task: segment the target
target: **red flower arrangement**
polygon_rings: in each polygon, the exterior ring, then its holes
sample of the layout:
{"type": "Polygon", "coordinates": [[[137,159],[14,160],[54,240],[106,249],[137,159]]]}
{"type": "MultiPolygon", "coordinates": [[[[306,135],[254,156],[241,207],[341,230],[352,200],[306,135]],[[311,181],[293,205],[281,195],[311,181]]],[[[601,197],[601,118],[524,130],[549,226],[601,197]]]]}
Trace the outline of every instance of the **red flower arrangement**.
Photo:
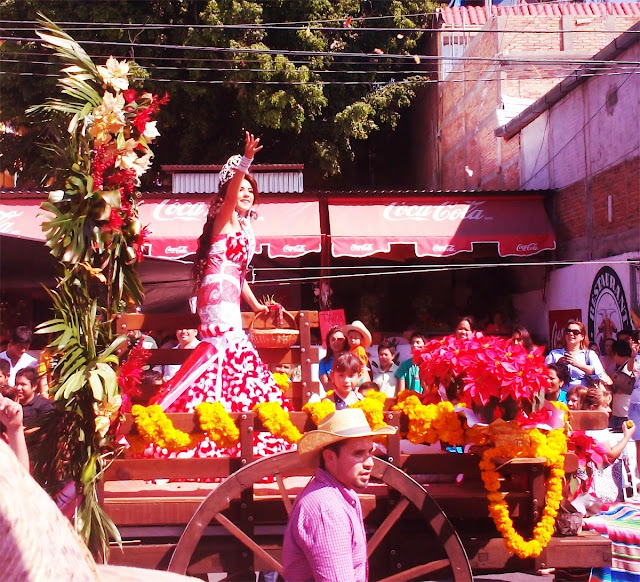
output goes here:
{"type": "Polygon", "coordinates": [[[117,378],[122,394],[122,403],[121,412],[127,412],[131,411],[132,399],[141,396],[141,386],[144,373],[144,367],[151,354],[150,350],[143,347],[143,343],[140,341],[131,349],[126,360],[121,364],[117,378]]]}
{"type": "Polygon", "coordinates": [[[514,345],[507,339],[475,333],[467,340],[458,340],[453,335],[430,341],[419,351],[414,354],[414,362],[420,366],[420,378],[428,388],[427,392],[436,393],[440,385],[444,386],[450,399],[460,401],[477,410],[491,408],[491,420],[498,417],[514,416],[523,403],[528,403],[526,412],[531,412],[533,402],[548,383],[548,379],[541,348],[528,353],[521,345],[514,345]],[[513,409],[507,413],[505,407],[513,409]]]}

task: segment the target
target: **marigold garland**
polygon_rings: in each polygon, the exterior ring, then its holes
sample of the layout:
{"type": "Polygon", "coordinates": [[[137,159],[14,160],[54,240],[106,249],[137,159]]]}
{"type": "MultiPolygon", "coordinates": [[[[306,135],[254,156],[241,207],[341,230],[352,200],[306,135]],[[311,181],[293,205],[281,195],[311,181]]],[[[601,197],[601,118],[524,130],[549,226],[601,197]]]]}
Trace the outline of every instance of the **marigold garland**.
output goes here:
{"type": "Polygon", "coordinates": [[[336,410],[335,405],[331,400],[323,400],[322,401],[313,403],[309,402],[304,405],[302,409],[303,412],[307,412],[311,417],[313,423],[318,426],[324,417],[336,410]]]}
{"type": "Polygon", "coordinates": [[[155,443],[160,447],[172,452],[178,452],[190,448],[194,443],[194,438],[189,434],[174,428],[173,424],[159,405],[150,405],[146,407],[139,405],[134,405],[131,412],[135,419],[138,431],[146,443],[155,443]]]}
{"type": "Polygon", "coordinates": [[[289,388],[290,384],[290,379],[286,373],[278,372],[273,372],[272,375],[276,384],[278,388],[280,388],[282,392],[286,392],[289,388]]]}
{"type": "Polygon", "coordinates": [[[537,557],[548,544],[553,534],[556,517],[563,497],[564,459],[567,448],[567,440],[563,429],[552,430],[546,435],[537,429],[526,430],[530,443],[524,446],[509,444],[489,448],[484,451],[480,464],[481,476],[488,494],[489,511],[498,530],[504,539],[507,549],[522,558],[537,557]],[[513,458],[518,457],[545,457],[544,464],[550,468],[550,476],[548,480],[544,509],[540,520],[533,529],[533,539],[527,541],[515,530],[506,501],[499,490],[500,486],[499,476],[494,459],[499,458],[513,458]]]}
{"type": "Polygon", "coordinates": [[[233,446],[239,442],[240,438],[239,430],[229,414],[220,403],[216,402],[212,403],[207,402],[203,402],[195,408],[202,429],[210,440],[214,441],[216,445],[222,448],[228,448],[233,446]]]}
{"type": "Polygon", "coordinates": [[[291,444],[295,444],[302,438],[302,434],[293,423],[288,412],[284,410],[279,402],[264,402],[256,405],[253,410],[259,417],[264,427],[274,436],[282,438],[291,444]]]}
{"type": "MultiPolygon", "coordinates": [[[[424,405],[414,393],[408,392],[401,395],[393,409],[403,412],[409,419],[408,439],[414,443],[433,443],[440,441],[453,445],[473,442],[477,444],[492,443],[484,452],[480,464],[481,476],[487,492],[489,512],[509,551],[522,558],[537,557],[548,544],[554,531],[555,521],[563,496],[564,460],[567,449],[567,438],[563,429],[553,430],[546,434],[537,428],[522,430],[516,422],[497,423],[488,427],[465,429],[465,425],[450,402],[424,405]],[[517,457],[545,458],[544,464],[550,468],[544,509],[540,520],[533,529],[533,539],[526,541],[514,528],[507,503],[500,491],[500,476],[494,460],[498,458],[512,459],[517,457]]],[[[176,452],[193,446],[196,442],[192,436],[174,428],[167,416],[157,404],[146,407],[135,405],[132,410],[140,434],[145,441],[176,452]]],[[[235,445],[239,440],[239,430],[229,415],[219,403],[203,403],[196,408],[202,430],[219,446],[225,448],[235,445]]],[[[270,433],[294,445],[303,436],[291,421],[289,414],[278,402],[265,402],[255,406],[253,410],[270,433]]],[[[384,394],[370,391],[364,399],[350,407],[363,409],[373,430],[384,424],[384,394]]],[[[303,408],[317,426],[327,414],[335,411],[335,404],[328,400],[307,404],[303,408]]]]}
{"type": "Polygon", "coordinates": [[[416,394],[407,390],[401,394],[393,410],[400,411],[407,415],[409,422],[409,429],[407,437],[410,442],[417,444],[431,444],[440,441],[453,445],[460,445],[466,443],[464,427],[452,404],[448,401],[424,405],[416,394]]]}

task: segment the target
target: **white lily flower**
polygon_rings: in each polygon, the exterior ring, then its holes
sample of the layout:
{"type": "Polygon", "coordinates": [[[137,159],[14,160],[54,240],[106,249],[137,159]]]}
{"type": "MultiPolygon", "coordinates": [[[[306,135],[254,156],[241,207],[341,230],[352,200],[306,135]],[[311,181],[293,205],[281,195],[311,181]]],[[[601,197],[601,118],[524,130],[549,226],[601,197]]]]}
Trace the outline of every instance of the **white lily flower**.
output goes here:
{"type": "Polygon", "coordinates": [[[97,66],[98,73],[104,82],[116,90],[122,91],[128,89],[129,85],[128,77],[129,71],[129,64],[125,61],[118,62],[112,55],[107,61],[105,66],[97,66]]]}
{"type": "Polygon", "coordinates": [[[145,128],[143,134],[142,134],[146,141],[150,142],[161,134],[159,132],[157,129],[157,121],[146,122],[145,128]]]}

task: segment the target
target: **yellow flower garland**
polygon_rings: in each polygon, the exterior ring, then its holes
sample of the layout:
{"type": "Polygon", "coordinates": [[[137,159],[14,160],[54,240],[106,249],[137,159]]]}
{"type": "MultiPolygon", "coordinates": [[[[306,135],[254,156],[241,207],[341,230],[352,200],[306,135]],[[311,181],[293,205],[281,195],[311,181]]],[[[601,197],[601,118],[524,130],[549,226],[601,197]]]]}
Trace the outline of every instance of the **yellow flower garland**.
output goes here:
{"type": "MultiPolygon", "coordinates": [[[[492,443],[484,452],[480,463],[481,477],[488,493],[489,511],[498,530],[504,539],[507,549],[522,558],[537,557],[548,544],[554,531],[555,520],[563,496],[564,458],[567,451],[566,435],[563,429],[552,430],[546,435],[538,429],[521,430],[515,423],[499,423],[487,427],[467,429],[450,402],[423,405],[417,396],[408,391],[401,395],[393,409],[403,412],[409,419],[408,439],[415,443],[432,443],[440,441],[455,445],[472,442],[477,444],[492,443]],[[527,541],[515,530],[506,501],[500,491],[500,478],[494,458],[514,458],[519,457],[544,457],[546,466],[550,467],[545,506],[540,520],[534,528],[532,540],[527,541]]],[[[175,428],[167,416],[157,404],[146,407],[135,405],[132,410],[140,434],[145,441],[176,452],[192,447],[198,441],[194,437],[175,428]]],[[[196,408],[202,430],[219,446],[225,448],[235,445],[239,440],[239,430],[229,415],[219,403],[203,403],[196,408]]],[[[268,432],[293,444],[303,436],[290,420],[289,413],[277,402],[264,402],[253,408],[268,432]]],[[[365,398],[352,406],[363,409],[370,425],[374,429],[384,424],[384,394],[370,391],[365,398]]],[[[335,411],[335,404],[327,400],[315,403],[307,403],[303,408],[317,425],[328,414],[335,411]]]]}
{"type": "Polygon", "coordinates": [[[291,444],[297,443],[302,437],[302,435],[295,425],[291,421],[289,413],[283,409],[280,403],[276,402],[264,402],[256,405],[253,410],[259,417],[264,427],[273,435],[277,437],[282,438],[291,444]]]}
{"type": "Polygon", "coordinates": [[[139,434],[147,444],[153,443],[172,452],[176,452],[190,448],[194,443],[194,438],[189,434],[174,428],[173,424],[159,405],[151,405],[146,407],[139,405],[134,405],[131,412],[135,419],[139,434]]]}
{"type": "Polygon", "coordinates": [[[222,405],[217,402],[212,403],[204,402],[195,408],[202,429],[209,438],[222,448],[228,448],[233,446],[239,442],[240,436],[239,430],[236,425],[222,405]]]}
{"type": "Polygon", "coordinates": [[[290,380],[286,373],[278,372],[273,372],[272,375],[276,384],[282,391],[282,392],[286,392],[289,388],[290,384],[290,380]]]}
{"type": "Polygon", "coordinates": [[[539,429],[525,430],[529,439],[529,444],[524,446],[507,444],[500,446],[494,446],[484,451],[480,464],[481,474],[485,487],[488,492],[489,511],[498,530],[504,539],[507,549],[522,558],[537,557],[548,544],[553,534],[556,516],[563,496],[564,458],[567,448],[566,435],[562,429],[552,430],[546,436],[539,429]],[[500,486],[499,476],[494,460],[496,458],[514,458],[519,456],[526,457],[545,457],[545,465],[550,467],[550,477],[548,481],[544,509],[540,520],[533,529],[533,539],[527,541],[515,530],[506,501],[499,490],[500,486]]]}
{"type": "Polygon", "coordinates": [[[436,404],[423,405],[416,394],[407,390],[402,393],[393,409],[404,413],[409,418],[409,429],[407,437],[410,442],[417,444],[425,443],[430,444],[440,441],[453,445],[460,445],[466,443],[463,425],[451,402],[440,402],[436,404]]]}
{"type": "Polygon", "coordinates": [[[308,413],[311,417],[313,423],[314,423],[317,427],[324,417],[336,410],[335,405],[332,401],[328,400],[321,400],[323,401],[311,403],[309,402],[303,406],[302,411],[308,413]]]}

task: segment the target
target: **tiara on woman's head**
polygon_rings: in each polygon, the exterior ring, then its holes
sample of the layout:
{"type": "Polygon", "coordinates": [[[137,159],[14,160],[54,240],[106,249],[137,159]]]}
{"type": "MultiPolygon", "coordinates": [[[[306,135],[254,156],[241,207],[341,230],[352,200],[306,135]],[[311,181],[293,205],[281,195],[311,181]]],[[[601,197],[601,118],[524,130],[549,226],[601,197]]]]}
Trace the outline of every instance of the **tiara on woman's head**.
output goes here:
{"type": "Polygon", "coordinates": [[[230,180],[234,175],[242,159],[242,155],[237,154],[230,157],[223,166],[219,173],[219,187],[230,180]]]}

